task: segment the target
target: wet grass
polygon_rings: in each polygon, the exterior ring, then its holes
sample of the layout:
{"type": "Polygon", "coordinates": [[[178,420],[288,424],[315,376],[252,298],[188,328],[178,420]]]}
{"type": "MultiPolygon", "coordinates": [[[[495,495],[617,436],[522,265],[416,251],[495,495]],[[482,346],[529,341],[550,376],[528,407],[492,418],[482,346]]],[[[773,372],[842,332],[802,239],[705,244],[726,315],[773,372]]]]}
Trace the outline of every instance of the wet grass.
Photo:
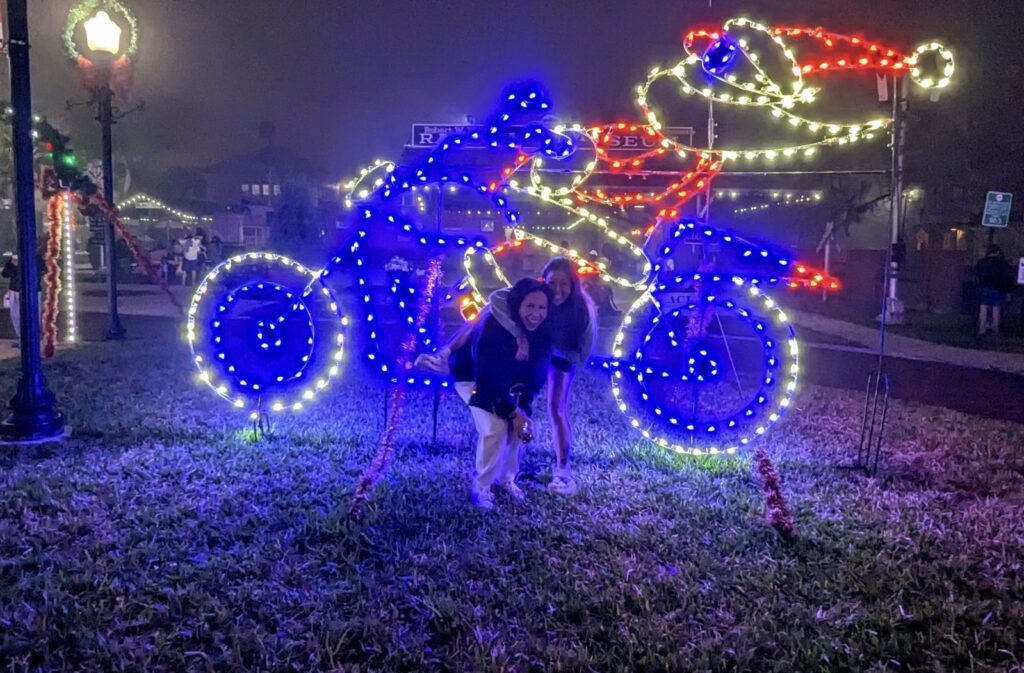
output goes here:
{"type": "MultiPolygon", "coordinates": [[[[495,512],[479,512],[467,502],[473,435],[467,412],[454,396],[441,401],[439,443],[431,445],[431,398],[412,396],[396,459],[359,525],[346,517],[353,482],[372,454],[382,420],[383,390],[354,372],[308,414],[280,422],[270,439],[254,441],[243,420],[193,379],[183,346],[171,340],[89,345],[59,358],[47,371],[75,433],[63,445],[0,453],[0,667],[6,671],[923,671],[1022,671],[1024,520],[1024,428],[919,405],[894,402],[883,470],[875,479],[835,468],[851,454],[859,429],[860,395],[823,388],[804,389],[793,412],[766,437],[796,518],[798,537],[786,543],[764,522],[762,498],[747,455],[714,460],[668,456],[639,441],[613,409],[601,378],[585,374],[574,392],[580,493],[568,500],[546,493],[551,461],[542,427],[524,462],[525,505],[500,497],[495,512]]],[[[0,363],[0,396],[13,391],[13,362],[0,363]]]]}

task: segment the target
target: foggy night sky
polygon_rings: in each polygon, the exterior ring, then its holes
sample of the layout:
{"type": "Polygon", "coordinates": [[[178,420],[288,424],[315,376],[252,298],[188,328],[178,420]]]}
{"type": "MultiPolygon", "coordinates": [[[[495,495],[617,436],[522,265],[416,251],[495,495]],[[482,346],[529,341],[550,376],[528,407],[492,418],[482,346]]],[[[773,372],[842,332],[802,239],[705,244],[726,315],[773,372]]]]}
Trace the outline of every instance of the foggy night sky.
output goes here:
{"type": "MultiPolygon", "coordinates": [[[[137,15],[141,35],[132,98],[144,99],[147,107],[115,126],[115,150],[147,158],[154,172],[172,165],[199,166],[259,148],[258,124],[265,118],[276,124],[275,144],[303,153],[333,178],[342,178],[374,157],[398,157],[412,122],[463,122],[467,113],[483,119],[503,86],[512,81],[537,77],[551,90],[558,116],[589,121],[636,118],[631,91],[653,65],[671,64],[682,58],[681,36],[688,27],[720,25],[723,18],[743,15],[773,23],[822,25],[838,32],[865,34],[904,50],[936,37],[957,50],[960,87],[951,97],[984,109],[990,97],[1005,97],[1008,92],[986,84],[993,70],[1007,65],[1018,74],[1015,95],[1020,97],[1021,37],[1024,30],[1024,3],[1017,0],[868,0],[713,0],[658,2],[638,0],[528,0],[497,2],[478,0],[125,0],[137,15]]],[[[62,56],[59,34],[72,0],[29,0],[34,107],[88,150],[98,145],[98,127],[84,107],[65,112],[65,100],[84,100],[71,65],[62,56]]],[[[1013,134],[1021,136],[1020,104],[1013,134]]]]}

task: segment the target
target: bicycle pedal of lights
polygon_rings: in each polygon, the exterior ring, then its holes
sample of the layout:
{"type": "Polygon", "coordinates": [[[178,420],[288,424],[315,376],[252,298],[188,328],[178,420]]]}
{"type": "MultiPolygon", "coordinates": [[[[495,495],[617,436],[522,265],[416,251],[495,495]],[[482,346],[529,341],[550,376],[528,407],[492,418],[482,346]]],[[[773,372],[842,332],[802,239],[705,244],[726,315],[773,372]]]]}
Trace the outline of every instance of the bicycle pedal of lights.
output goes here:
{"type": "Polygon", "coordinates": [[[354,272],[365,359],[387,384],[436,389],[451,385],[444,377],[412,373],[414,353],[436,351],[439,303],[456,300],[465,318],[472,320],[485,301],[478,271],[486,265],[500,284],[511,284],[499,261],[506,255],[530,248],[573,259],[581,273],[638,293],[615,332],[611,356],[597,363],[609,373],[614,403],[642,437],[665,449],[688,454],[731,453],[764,435],[792,404],[800,371],[800,348],[786,314],[769,292],[771,286],[838,289],[839,281],[768,246],[707,223],[681,217],[682,207],[697,194],[710,193],[711,183],[727,163],[738,159],[774,161],[876,137],[893,122],[885,117],[831,123],[803,113],[821,90],[814,84],[834,72],[857,70],[907,76],[924,89],[948,87],[955,70],[952,51],[933,41],[906,55],[862,37],[841,35],[814,28],[772,26],[737,17],[716,28],[689,31],[684,40],[685,58],[669,68],[654,68],[635,91],[643,122],[548,127],[541,120],[552,111],[548,94],[534,82],[507,88],[496,113],[481,127],[447,136],[412,166],[379,160],[343,186],[357,233],[317,271],[275,252],[252,252],[232,257],[213,269],[198,286],[188,311],[187,336],[200,379],[235,407],[258,419],[269,413],[304,410],[341,374],[349,318],[342,315],[330,283],[333,275],[354,272]],[[665,114],[652,104],[665,81],[683,95],[762,114],[806,138],[769,147],[699,146],[663,134],[665,114]],[[426,233],[420,218],[427,208],[418,190],[431,188],[467,191],[499,212],[513,238],[490,248],[482,238],[426,233]],[[624,273],[527,230],[512,202],[519,200],[558,208],[577,225],[597,228],[638,262],[640,272],[624,273]],[[373,260],[369,236],[380,230],[409,235],[431,261],[423,282],[401,265],[387,265],[383,298],[370,273],[386,266],[373,260]],[[692,161],[659,191],[645,193],[587,186],[597,171],[629,175],[653,161],[692,161]],[[663,264],[683,243],[711,245],[741,266],[739,271],[705,268],[677,273],[663,264]],[[743,387],[726,334],[726,322],[750,333],[742,339],[757,346],[756,385],[743,387]],[[614,227],[616,213],[629,206],[641,206],[652,217],[644,244],[636,244],[614,227]],[[698,411],[701,386],[724,386],[731,372],[739,388],[727,408],[698,411]],[[405,337],[398,351],[387,347],[376,311],[385,304],[400,315],[405,337]],[[651,147],[626,159],[610,150],[623,133],[644,134],[651,147]],[[447,290],[440,289],[441,261],[461,254],[465,277],[447,290]],[[490,161],[460,164],[456,157],[463,151],[488,152],[490,161]],[[657,228],[667,236],[653,260],[644,252],[657,228]],[[401,203],[411,193],[413,208],[401,203]]]}

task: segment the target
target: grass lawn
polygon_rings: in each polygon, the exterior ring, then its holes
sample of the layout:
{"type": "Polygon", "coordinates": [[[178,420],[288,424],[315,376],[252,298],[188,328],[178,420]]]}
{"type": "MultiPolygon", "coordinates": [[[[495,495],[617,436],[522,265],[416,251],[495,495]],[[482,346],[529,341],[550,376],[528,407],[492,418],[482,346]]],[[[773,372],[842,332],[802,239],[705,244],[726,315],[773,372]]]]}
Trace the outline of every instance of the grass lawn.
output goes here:
{"type": "MultiPolygon", "coordinates": [[[[894,403],[885,466],[877,479],[837,470],[858,439],[861,394],[821,388],[805,388],[790,416],[766,437],[799,527],[796,539],[786,543],[764,521],[764,502],[747,455],[714,460],[671,459],[635,441],[598,376],[582,376],[573,401],[578,431],[579,495],[567,500],[545,492],[550,462],[542,426],[526,458],[525,505],[500,497],[495,512],[479,512],[467,502],[473,435],[467,411],[453,396],[442,403],[439,445],[430,446],[430,398],[412,397],[396,458],[359,525],[346,518],[353,483],[373,453],[381,423],[382,389],[351,371],[328,399],[303,416],[281,422],[273,439],[251,442],[243,421],[206,388],[195,385],[184,346],[171,338],[84,346],[49,366],[49,379],[74,429],[74,438],[55,448],[0,453],[0,671],[780,671],[1024,671],[1024,428],[917,405],[894,403]]],[[[7,400],[14,388],[14,361],[0,363],[0,394],[7,400]]]]}

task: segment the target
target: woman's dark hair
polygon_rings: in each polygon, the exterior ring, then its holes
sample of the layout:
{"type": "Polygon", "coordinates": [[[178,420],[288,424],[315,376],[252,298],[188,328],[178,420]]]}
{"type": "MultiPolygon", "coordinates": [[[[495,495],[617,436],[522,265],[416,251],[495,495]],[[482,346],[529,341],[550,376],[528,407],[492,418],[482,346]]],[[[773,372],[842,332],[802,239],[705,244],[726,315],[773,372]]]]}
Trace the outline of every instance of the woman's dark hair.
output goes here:
{"type": "Polygon", "coordinates": [[[542,272],[542,276],[546,281],[549,274],[554,271],[564,272],[570,280],[571,292],[565,303],[565,307],[573,318],[573,324],[581,333],[594,317],[595,311],[592,300],[583,289],[577,273],[577,265],[565,257],[559,256],[553,258],[547,263],[542,272]]]}
{"type": "Polygon", "coordinates": [[[546,297],[550,306],[552,295],[550,288],[544,283],[538,280],[531,278],[523,278],[516,282],[510,290],[508,298],[508,305],[511,316],[516,323],[525,329],[519,313],[522,304],[528,295],[537,292],[543,293],[546,297]]]}

